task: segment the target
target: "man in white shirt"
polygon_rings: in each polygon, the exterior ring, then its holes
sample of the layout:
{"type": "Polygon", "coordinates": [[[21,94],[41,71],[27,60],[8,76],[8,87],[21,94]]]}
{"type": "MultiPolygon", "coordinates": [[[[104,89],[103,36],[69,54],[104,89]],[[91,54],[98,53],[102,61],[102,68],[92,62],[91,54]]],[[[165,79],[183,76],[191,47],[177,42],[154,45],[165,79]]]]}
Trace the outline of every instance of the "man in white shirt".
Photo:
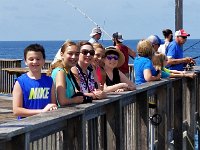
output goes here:
{"type": "Polygon", "coordinates": [[[99,42],[97,41],[101,38],[102,32],[100,28],[101,27],[97,27],[93,28],[90,34],[91,39],[88,41],[92,44],[96,42],[99,42]]]}

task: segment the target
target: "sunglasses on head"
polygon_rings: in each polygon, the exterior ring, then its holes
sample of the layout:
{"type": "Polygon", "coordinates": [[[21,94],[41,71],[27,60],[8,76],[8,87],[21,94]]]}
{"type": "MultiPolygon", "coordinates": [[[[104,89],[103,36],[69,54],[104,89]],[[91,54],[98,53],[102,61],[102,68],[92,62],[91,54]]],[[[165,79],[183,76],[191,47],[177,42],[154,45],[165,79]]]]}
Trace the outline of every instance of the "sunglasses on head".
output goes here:
{"type": "Polygon", "coordinates": [[[95,52],[96,51],[92,50],[82,49],[81,53],[84,55],[87,55],[88,53],[92,56],[94,56],[95,52]]]}
{"type": "Polygon", "coordinates": [[[115,59],[113,60],[118,60],[118,56],[117,55],[111,56],[109,56],[109,55],[105,57],[109,60],[115,59]]]}

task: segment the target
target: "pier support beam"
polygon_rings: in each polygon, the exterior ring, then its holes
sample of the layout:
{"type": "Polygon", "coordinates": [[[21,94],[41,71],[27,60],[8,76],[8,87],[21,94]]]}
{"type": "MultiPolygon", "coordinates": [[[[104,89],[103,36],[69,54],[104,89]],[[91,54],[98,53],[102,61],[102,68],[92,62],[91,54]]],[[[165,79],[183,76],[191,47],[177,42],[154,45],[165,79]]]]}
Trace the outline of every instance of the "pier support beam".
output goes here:
{"type": "Polygon", "coordinates": [[[175,0],[175,31],[176,31],[183,28],[183,0],[175,0]]]}

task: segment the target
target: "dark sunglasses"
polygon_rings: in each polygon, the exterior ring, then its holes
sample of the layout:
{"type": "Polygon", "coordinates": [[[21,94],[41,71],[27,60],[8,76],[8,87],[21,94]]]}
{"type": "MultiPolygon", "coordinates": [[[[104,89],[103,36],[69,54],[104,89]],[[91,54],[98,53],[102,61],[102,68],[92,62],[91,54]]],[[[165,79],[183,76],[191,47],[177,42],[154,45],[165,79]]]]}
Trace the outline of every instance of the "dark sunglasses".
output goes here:
{"type": "Polygon", "coordinates": [[[113,60],[118,60],[118,56],[117,55],[111,56],[109,56],[109,55],[105,57],[109,60],[115,59],[113,60]]]}
{"type": "Polygon", "coordinates": [[[187,36],[179,36],[182,37],[183,39],[187,39],[187,36]]]}
{"type": "Polygon", "coordinates": [[[95,51],[93,50],[82,49],[81,53],[84,55],[87,55],[88,53],[92,56],[96,55],[95,54],[95,51]]]}

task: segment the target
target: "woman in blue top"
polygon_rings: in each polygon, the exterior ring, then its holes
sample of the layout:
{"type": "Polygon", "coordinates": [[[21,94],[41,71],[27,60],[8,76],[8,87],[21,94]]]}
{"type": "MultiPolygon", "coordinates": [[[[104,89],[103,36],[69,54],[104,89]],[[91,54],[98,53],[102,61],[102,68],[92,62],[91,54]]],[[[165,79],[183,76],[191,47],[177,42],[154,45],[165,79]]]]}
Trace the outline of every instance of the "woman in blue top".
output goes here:
{"type": "Polygon", "coordinates": [[[151,43],[147,40],[142,40],[138,42],[137,48],[138,56],[135,58],[134,63],[134,65],[135,81],[136,85],[138,85],[147,82],[151,81],[160,80],[161,76],[160,72],[157,72],[153,66],[151,59],[154,53],[154,50],[151,43]]]}
{"type": "Polygon", "coordinates": [[[45,53],[44,49],[41,45],[37,44],[33,44],[24,49],[24,57],[25,63],[29,68],[29,69],[28,73],[24,74],[17,78],[17,80],[15,83],[13,90],[13,112],[15,116],[16,114],[20,120],[21,117],[25,117],[52,110],[57,109],[57,107],[55,97],[54,86],[52,78],[41,74],[41,70],[45,62],[45,53]]]}
{"type": "Polygon", "coordinates": [[[73,97],[77,91],[75,84],[73,81],[72,77],[71,68],[77,64],[80,52],[79,48],[75,43],[71,41],[66,41],[63,46],[62,44],[60,56],[61,54],[61,60],[59,60],[52,65],[48,74],[50,74],[54,81],[56,89],[57,102],[59,107],[61,106],[70,104],[75,103],[82,103],[83,101],[83,96],[79,96],[73,97]]]}

